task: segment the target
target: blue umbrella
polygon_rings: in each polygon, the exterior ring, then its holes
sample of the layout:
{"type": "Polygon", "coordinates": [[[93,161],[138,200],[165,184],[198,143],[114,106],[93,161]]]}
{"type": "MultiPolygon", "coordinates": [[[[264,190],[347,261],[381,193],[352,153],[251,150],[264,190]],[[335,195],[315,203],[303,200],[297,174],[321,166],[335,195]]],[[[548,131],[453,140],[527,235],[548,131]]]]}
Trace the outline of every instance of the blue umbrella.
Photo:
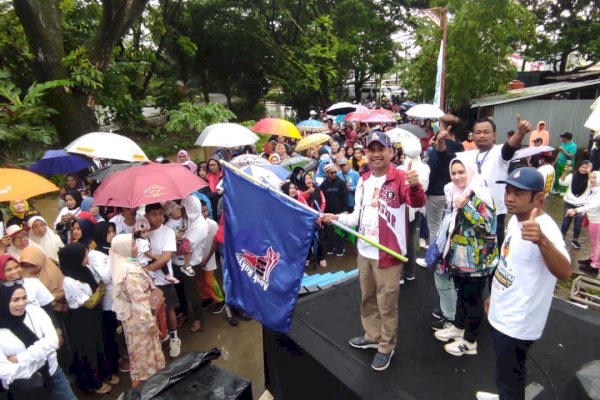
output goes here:
{"type": "Polygon", "coordinates": [[[58,150],[48,150],[41,159],[29,166],[29,170],[37,173],[49,175],[77,172],[86,168],[94,164],[92,160],[84,156],[68,153],[64,149],[58,150]]]}
{"type": "Polygon", "coordinates": [[[308,119],[310,120],[305,120],[298,123],[296,126],[300,131],[307,132],[323,132],[328,131],[328,130],[327,126],[323,123],[317,120],[312,120],[308,119]]]}
{"type": "Polygon", "coordinates": [[[278,181],[276,180],[284,181],[288,178],[291,173],[292,172],[278,165],[268,164],[260,165],[251,165],[246,167],[241,170],[247,173],[247,174],[256,178],[264,178],[268,181],[278,181]]]}
{"type": "Polygon", "coordinates": [[[348,114],[344,114],[336,116],[335,120],[333,120],[337,123],[341,123],[344,122],[344,117],[348,114]]]}

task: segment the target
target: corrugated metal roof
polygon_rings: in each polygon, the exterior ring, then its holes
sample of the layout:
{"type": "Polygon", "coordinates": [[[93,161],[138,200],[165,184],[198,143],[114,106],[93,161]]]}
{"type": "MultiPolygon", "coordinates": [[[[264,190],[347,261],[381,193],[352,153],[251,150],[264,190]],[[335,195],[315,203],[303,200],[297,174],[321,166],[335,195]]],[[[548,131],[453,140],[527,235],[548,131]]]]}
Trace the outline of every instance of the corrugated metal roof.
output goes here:
{"type": "Polygon", "coordinates": [[[569,90],[584,87],[600,84],[600,79],[580,82],[561,82],[550,84],[530,87],[522,89],[510,90],[504,94],[491,96],[481,97],[473,100],[471,108],[475,108],[514,102],[569,90]]]}

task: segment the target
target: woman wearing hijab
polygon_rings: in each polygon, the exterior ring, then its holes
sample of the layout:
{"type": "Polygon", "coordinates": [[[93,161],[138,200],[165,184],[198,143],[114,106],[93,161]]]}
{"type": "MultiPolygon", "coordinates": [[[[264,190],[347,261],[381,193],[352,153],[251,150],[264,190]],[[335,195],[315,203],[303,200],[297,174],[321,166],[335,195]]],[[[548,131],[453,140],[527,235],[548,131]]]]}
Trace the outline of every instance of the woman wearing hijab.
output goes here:
{"type": "Polygon", "coordinates": [[[55,263],[58,262],[58,252],[60,248],[64,247],[64,244],[58,235],[48,228],[47,224],[44,218],[40,216],[33,216],[28,221],[28,225],[30,229],[29,234],[30,241],[39,245],[45,254],[52,259],[55,263]]]}
{"type": "Polygon", "coordinates": [[[177,161],[179,164],[183,164],[187,166],[189,166],[188,167],[192,173],[196,174],[198,168],[196,164],[192,161],[187,151],[183,149],[180,149],[177,155],[177,161]]]}
{"type": "Polygon", "coordinates": [[[95,223],[85,218],[79,218],[72,222],[71,238],[71,242],[78,242],[84,244],[87,248],[93,240],[94,227],[95,223]]]}
{"type": "Polygon", "coordinates": [[[107,393],[113,388],[105,379],[112,380],[105,368],[104,353],[100,320],[101,316],[99,307],[91,309],[85,306],[86,302],[90,299],[99,285],[92,272],[88,267],[87,247],[81,243],[75,242],[67,245],[59,251],[60,266],[64,275],[63,285],[66,299],[70,308],[66,326],[72,354],[71,372],[76,376],[77,387],[84,393],[107,393]]]}
{"type": "Polygon", "coordinates": [[[26,247],[30,246],[37,247],[41,249],[39,245],[30,241],[29,236],[22,226],[16,225],[10,225],[6,231],[6,235],[10,241],[10,245],[6,249],[6,253],[10,255],[20,262],[21,253],[26,247]]]}
{"type": "MultiPolygon", "coordinates": [[[[300,189],[299,196],[304,198],[308,206],[316,210],[320,213],[324,213],[326,203],[324,194],[314,183],[313,179],[309,173],[305,173],[301,176],[298,189],[300,189]]],[[[311,250],[319,262],[320,266],[324,268],[327,266],[324,253],[320,242],[320,226],[316,224],[313,236],[311,250]]],[[[309,252],[307,263],[308,265],[310,258],[310,254],[309,252]]]]}
{"type": "Polygon", "coordinates": [[[299,195],[299,192],[295,183],[291,182],[285,182],[281,187],[281,191],[287,195],[300,202],[306,205],[309,205],[303,197],[299,195]]]}
{"type": "Polygon", "coordinates": [[[559,184],[567,187],[564,197],[564,215],[561,227],[561,232],[564,238],[569,230],[572,221],[574,226],[571,244],[575,249],[580,249],[582,245],[578,242],[581,231],[583,219],[583,214],[577,213],[571,216],[566,211],[584,206],[591,194],[590,175],[592,171],[592,163],[588,160],[583,160],[576,172],[571,173],[572,167],[568,164],[559,179],[559,184]]]}
{"type": "Polygon", "coordinates": [[[61,271],[57,265],[50,257],[46,256],[42,250],[33,246],[29,246],[22,251],[21,256],[20,263],[22,270],[23,277],[28,278],[37,278],[53,296],[53,309],[58,312],[66,312],[68,309],[65,298],[63,286],[63,281],[64,277],[61,271]]]}
{"type": "Polygon", "coordinates": [[[84,215],[89,219],[94,223],[99,222],[104,220],[99,211],[100,211],[98,205],[93,205],[93,201],[94,201],[93,197],[87,197],[82,199],[80,208],[82,213],[89,213],[84,215]],[[88,215],[91,217],[90,219],[88,215]]]}
{"type": "Polygon", "coordinates": [[[58,365],[56,351],[59,345],[58,336],[49,316],[38,306],[28,303],[28,297],[21,280],[11,282],[0,282],[0,378],[4,388],[9,390],[14,400],[25,400],[47,398],[54,400],[77,400],[64,373],[58,365]],[[45,387],[37,387],[33,383],[32,376],[39,373],[45,387]]]}
{"type": "Polygon", "coordinates": [[[496,232],[497,221],[494,204],[490,190],[486,187],[485,182],[477,172],[476,165],[455,158],[450,163],[451,182],[446,185],[445,190],[448,207],[452,210],[448,231],[448,238],[444,247],[442,264],[438,271],[453,278],[457,294],[455,321],[449,327],[436,331],[434,335],[438,340],[446,342],[454,338],[454,342],[445,345],[444,349],[450,354],[457,356],[465,354],[477,355],[477,335],[484,313],[482,293],[486,281],[495,268],[498,261],[498,250],[496,232]]]}
{"type": "Polygon", "coordinates": [[[218,201],[222,193],[222,190],[216,188],[223,176],[223,171],[221,170],[221,166],[219,162],[219,158],[213,155],[208,162],[208,172],[206,177],[210,191],[207,195],[210,198],[212,210],[217,210],[218,201]]]}
{"type": "Polygon", "coordinates": [[[39,215],[39,212],[30,206],[27,200],[18,199],[20,200],[10,200],[9,208],[13,216],[7,221],[6,226],[14,225],[18,225],[25,226],[30,217],[35,215],[39,215]]]}
{"type": "Polygon", "coordinates": [[[116,313],[117,319],[121,321],[127,345],[130,363],[130,373],[133,387],[136,387],[153,375],[165,366],[165,361],[161,346],[155,317],[152,313],[149,301],[149,296],[154,287],[152,280],[141,268],[135,260],[137,250],[132,234],[122,234],[114,237],[112,241],[109,261],[113,282],[113,309],[116,313]]]}
{"type": "MultiPolygon", "coordinates": [[[[106,291],[101,301],[101,322],[107,369],[110,374],[116,374],[118,370],[119,355],[118,346],[116,339],[116,331],[119,325],[117,318],[113,310],[113,298],[112,294],[113,290],[111,269],[108,263],[111,243],[116,233],[116,228],[115,224],[103,221],[93,225],[93,240],[96,245],[94,249],[88,252],[88,266],[93,272],[95,277],[99,277],[106,287],[106,291]]],[[[116,384],[119,379],[113,379],[112,383],[116,384]]]]}
{"type": "Polygon", "coordinates": [[[84,181],[78,175],[74,174],[67,174],[65,178],[65,182],[64,186],[60,190],[60,194],[58,202],[59,202],[59,208],[65,207],[65,200],[64,196],[69,192],[76,192],[81,195],[81,191],[86,191],[86,185],[84,181]]]}
{"type": "Polygon", "coordinates": [[[65,205],[59,212],[54,222],[55,230],[65,244],[70,242],[71,222],[76,219],[80,212],[80,206],[82,201],[82,197],[78,191],[68,191],[64,196],[65,205]]]}

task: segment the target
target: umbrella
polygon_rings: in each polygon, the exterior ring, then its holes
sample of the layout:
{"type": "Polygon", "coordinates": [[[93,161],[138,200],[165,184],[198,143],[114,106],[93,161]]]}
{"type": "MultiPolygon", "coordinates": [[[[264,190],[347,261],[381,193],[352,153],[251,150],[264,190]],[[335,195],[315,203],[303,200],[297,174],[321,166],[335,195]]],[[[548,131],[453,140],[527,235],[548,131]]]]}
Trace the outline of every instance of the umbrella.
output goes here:
{"type": "Polygon", "coordinates": [[[428,135],[426,131],[422,128],[420,126],[408,123],[404,123],[406,124],[401,124],[396,127],[399,128],[409,132],[413,134],[418,138],[426,138],[428,135]]]}
{"type": "Polygon", "coordinates": [[[396,114],[392,111],[384,108],[380,108],[371,111],[371,115],[385,115],[390,117],[395,118],[396,114]]]}
{"type": "Polygon", "coordinates": [[[258,155],[252,154],[243,154],[238,156],[237,156],[230,161],[231,164],[239,168],[250,165],[266,165],[264,164],[270,165],[269,161],[258,155]]]}
{"type": "Polygon", "coordinates": [[[59,188],[51,182],[40,176],[32,172],[23,169],[5,168],[0,168],[0,202],[15,200],[27,199],[42,194],[59,190],[59,188]]]}
{"type": "Polygon", "coordinates": [[[294,124],[289,121],[283,119],[275,118],[265,118],[260,120],[252,127],[252,131],[258,133],[268,134],[289,137],[297,139],[302,139],[300,133],[294,124]]]}
{"type": "Polygon", "coordinates": [[[600,97],[594,101],[594,102],[591,106],[592,112],[584,124],[584,128],[585,127],[594,131],[600,131],[600,97]]]}
{"type": "Polygon", "coordinates": [[[398,128],[399,127],[392,129],[385,132],[393,143],[398,143],[403,141],[404,140],[420,140],[417,136],[410,132],[404,129],[398,128]]]}
{"type": "Polygon", "coordinates": [[[47,175],[68,173],[80,171],[93,165],[93,161],[86,157],[79,155],[67,153],[63,148],[58,150],[49,150],[45,152],[42,158],[28,167],[28,169],[34,172],[47,175]]]}
{"type": "Polygon", "coordinates": [[[401,107],[406,110],[407,110],[415,106],[417,104],[411,101],[406,101],[402,103],[401,102],[401,107]]]}
{"type": "Polygon", "coordinates": [[[336,116],[342,114],[347,114],[353,112],[355,112],[357,108],[360,105],[350,103],[348,102],[340,102],[332,105],[326,110],[327,114],[330,115],[336,116]]]}
{"type": "Polygon", "coordinates": [[[346,115],[347,114],[342,114],[335,116],[334,121],[334,122],[338,123],[342,123],[343,122],[346,115]]]}
{"type": "Polygon", "coordinates": [[[328,135],[323,133],[315,133],[305,137],[296,144],[295,151],[301,151],[306,150],[312,147],[328,141],[328,140],[332,138],[328,135]]]}
{"type": "Polygon", "coordinates": [[[550,146],[529,146],[516,151],[512,159],[513,160],[517,159],[524,158],[534,155],[547,152],[551,152],[555,149],[554,148],[550,146]]]}
{"type": "Polygon", "coordinates": [[[114,173],[118,171],[124,170],[129,168],[141,164],[135,163],[124,163],[120,164],[112,164],[106,167],[97,170],[88,175],[87,178],[94,180],[99,183],[103,181],[108,177],[114,173]]]}
{"type": "Polygon", "coordinates": [[[385,114],[372,114],[372,115],[362,121],[362,122],[367,123],[386,123],[390,124],[393,123],[397,123],[397,121],[395,118],[385,114]]]}
{"type": "Polygon", "coordinates": [[[407,116],[415,118],[424,119],[436,119],[441,117],[445,114],[440,108],[431,104],[419,104],[410,108],[406,113],[407,116]]]}
{"type": "Polygon", "coordinates": [[[344,117],[344,121],[363,121],[371,116],[371,114],[368,110],[367,112],[353,112],[348,114],[344,117]]]}
{"type": "Polygon", "coordinates": [[[91,132],[80,137],[67,146],[65,150],[70,153],[82,154],[92,158],[96,158],[113,159],[131,162],[140,162],[149,161],[147,157],[140,147],[132,140],[124,136],[109,132],[91,132]]]}
{"type": "Polygon", "coordinates": [[[319,161],[312,158],[301,156],[294,156],[283,161],[278,165],[280,166],[289,170],[289,171],[293,171],[293,169],[297,167],[301,167],[305,171],[309,171],[317,168],[319,161]]]}
{"type": "Polygon", "coordinates": [[[94,193],[94,205],[101,205],[132,208],[148,204],[162,202],[169,200],[181,199],[197,190],[207,186],[207,183],[180,164],[172,163],[168,164],[152,164],[133,167],[122,171],[115,172],[101,183],[94,193]]]}
{"type": "Polygon", "coordinates": [[[306,120],[298,123],[296,126],[300,131],[305,132],[326,132],[329,130],[326,125],[321,122],[317,120],[306,120]]]}
{"type": "MultiPolygon", "coordinates": [[[[275,188],[279,188],[285,179],[280,177],[277,173],[265,168],[261,165],[252,165],[246,167],[242,169],[242,171],[260,181],[265,184],[269,185],[275,188]]],[[[288,176],[289,172],[284,169],[288,176]]]]}
{"type": "Polygon", "coordinates": [[[254,169],[258,168],[267,170],[273,173],[278,176],[279,179],[284,180],[288,178],[292,172],[279,165],[272,164],[268,163],[270,164],[258,165],[254,165],[252,169],[254,170],[254,169]]]}
{"type": "Polygon", "coordinates": [[[207,147],[219,147],[230,148],[254,144],[260,138],[249,129],[241,125],[233,123],[216,123],[205,128],[197,139],[193,145],[207,147]]]}

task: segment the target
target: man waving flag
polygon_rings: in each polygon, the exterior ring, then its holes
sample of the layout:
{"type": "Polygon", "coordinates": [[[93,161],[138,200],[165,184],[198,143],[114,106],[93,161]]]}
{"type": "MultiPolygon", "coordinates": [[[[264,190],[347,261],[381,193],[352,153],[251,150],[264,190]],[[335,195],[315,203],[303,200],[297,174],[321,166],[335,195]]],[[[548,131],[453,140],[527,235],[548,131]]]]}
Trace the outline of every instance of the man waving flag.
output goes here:
{"type": "Polygon", "coordinates": [[[239,307],[265,326],[278,332],[287,332],[291,323],[291,317],[297,298],[305,266],[305,262],[317,216],[292,201],[252,182],[225,167],[225,175],[223,180],[225,225],[224,232],[224,263],[223,270],[225,290],[228,303],[239,307]]]}

